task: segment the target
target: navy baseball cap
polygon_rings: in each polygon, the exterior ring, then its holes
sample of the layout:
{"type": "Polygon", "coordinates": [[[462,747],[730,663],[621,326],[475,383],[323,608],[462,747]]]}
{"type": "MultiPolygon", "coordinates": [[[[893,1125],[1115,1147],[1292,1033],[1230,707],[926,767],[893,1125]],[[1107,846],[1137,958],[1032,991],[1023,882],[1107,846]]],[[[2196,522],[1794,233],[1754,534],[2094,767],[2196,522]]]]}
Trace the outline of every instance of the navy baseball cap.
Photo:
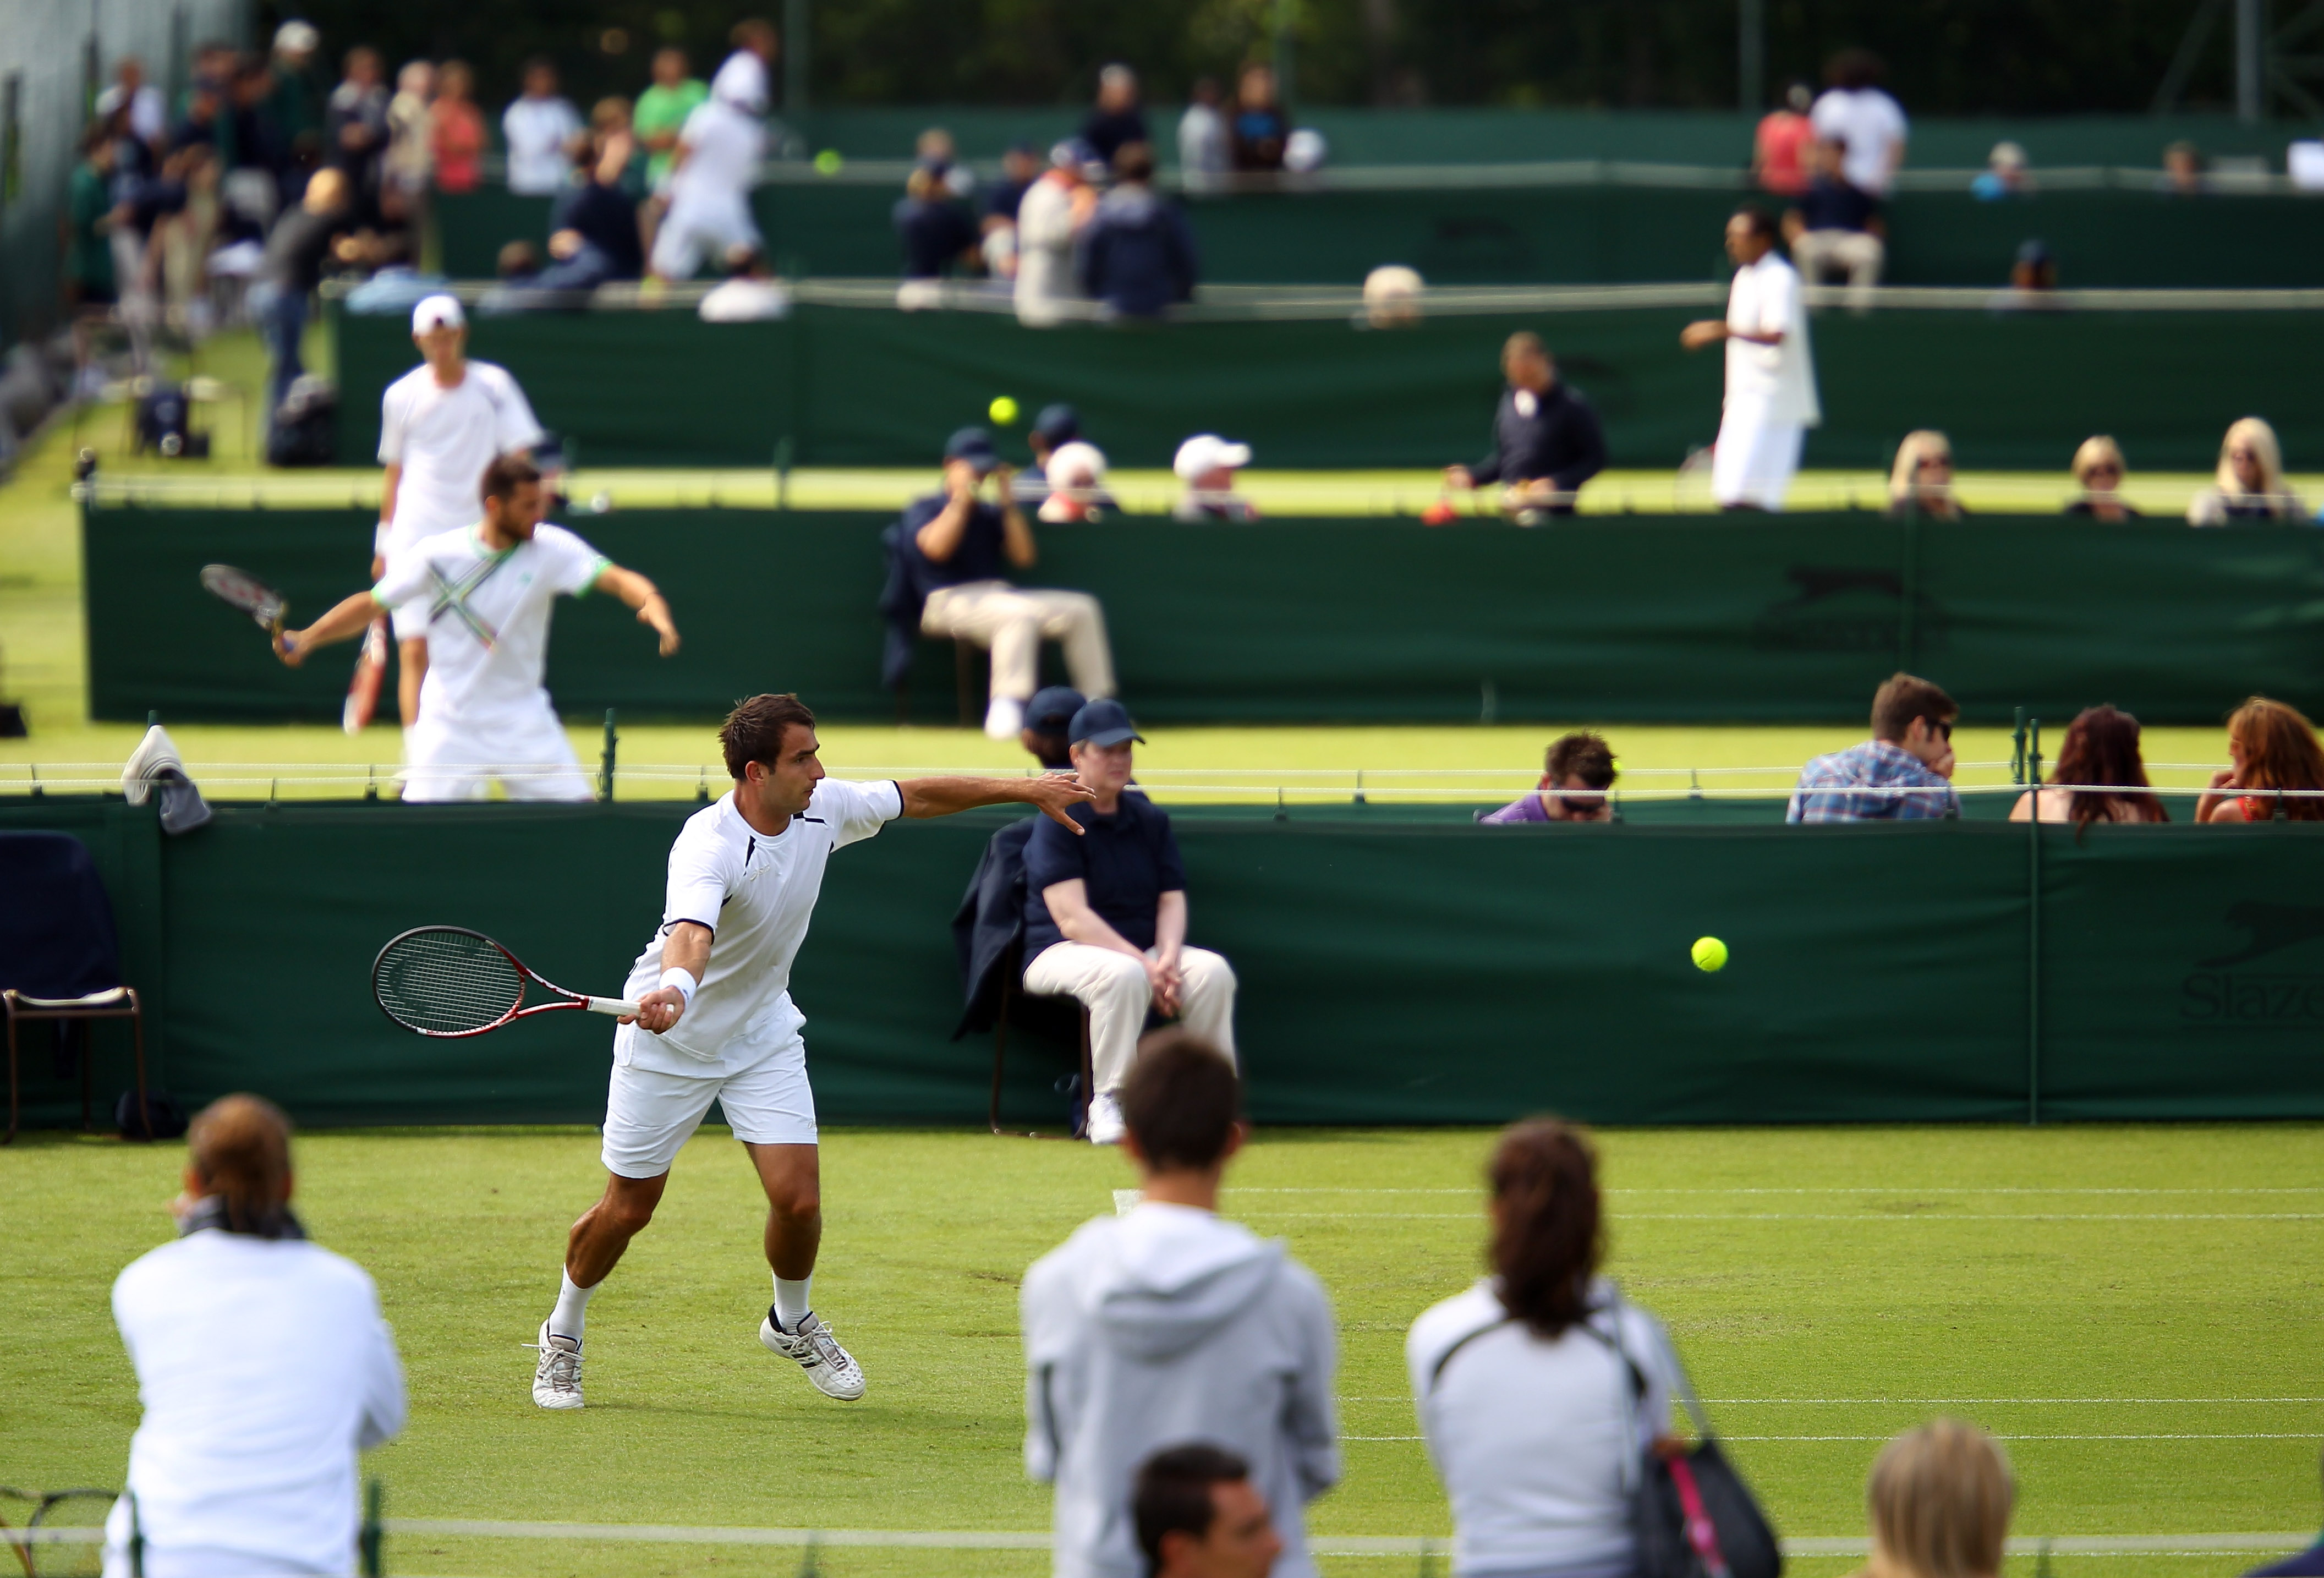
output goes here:
{"type": "Polygon", "coordinates": [[[1074,716],[1069,732],[1071,743],[1109,746],[1133,740],[1144,743],[1127,711],[1117,700],[1101,699],[1086,703],[1074,716]]]}
{"type": "Polygon", "coordinates": [[[1024,716],[1024,725],[1042,734],[1064,734],[1068,731],[1075,716],[1087,703],[1081,693],[1067,686],[1053,686],[1038,690],[1027,705],[1024,716]]]}
{"type": "Polygon", "coordinates": [[[989,433],[981,427],[966,427],[955,431],[947,441],[945,451],[945,461],[968,460],[982,473],[992,470],[998,463],[989,433]]]}
{"type": "Polygon", "coordinates": [[[1053,444],[1060,444],[1080,437],[1078,414],[1073,406],[1063,403],[1051,403],[1039,411],[1030,430],[1053,444]]]}

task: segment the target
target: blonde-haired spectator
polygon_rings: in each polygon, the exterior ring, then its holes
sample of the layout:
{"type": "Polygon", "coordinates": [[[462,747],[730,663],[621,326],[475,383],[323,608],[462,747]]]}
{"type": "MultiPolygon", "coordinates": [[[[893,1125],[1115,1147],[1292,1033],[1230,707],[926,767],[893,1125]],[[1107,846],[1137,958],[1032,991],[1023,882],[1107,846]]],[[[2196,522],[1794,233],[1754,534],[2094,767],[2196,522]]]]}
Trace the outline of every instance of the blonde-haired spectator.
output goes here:
{"type": "Polygon", "coordinates": [[[1957,1419],[1940,1418],[1895,1438],[1883,1451],[1871,1472],[1867,1496],[1872,1549],[1859,1578],[1994,1578],[1999,1573],[2015,1500],[2015,1480],[2002,1448],[1980,1428],[1957,1419]]]}
{"type": "Polygon", "coordinates": [[[1968,512],[1960,502],[1954,489],[1953,458],[1948,437],[1941,431],[1924,429],[1908,433],[1898,448],[1890,476],[1888,513],[1892,516],[1921,515],[1945,520],[1956,520],[1968,512]]]}
{"type": "Polygon", "coordinates": [[[1041,521],[1053,523],[1090,521],[1102,519],[1105,511],[1115,507],[1115,501],[1102,485],[1107,468],[1107,458],[1095,446],[1077,438],[1056,448],[1043,472],[1050,492],[1037,513],[1041,521]]]}
{"type": "Polygon", "coordinates": [[[2224,438],[2214,485],[2198,494],[2188,507],[2188,523],[2204,527],[2223,525],[2234,520],[2304,520],[2309,512],[2303,501],[2284,481],[2280,444],[2273,428],[2260,417],[2246,417],[2232,423],[2224,438]]]}
{"type": "Polygon", "coordinates": [[[2120,491],[2127,472],[2123,452],[2111,436],[2098,435],[2087,438],[2076,450],[2070,470],[2081,493],[2065,506],[2065,514],[2090,517],[2100,521],[2117,522],[2138,517],[2143,513],[2122,498],[2120,491]]]}
{"type": "Polygon", "coordinates": [[[1426,287],[1423,277],[1416,270],[1403,264],[1385,264],[1370,271],[1361,288],[1365,322],[1373,328],[1406,327],[1417,323],[1423,316],[1421,301],[1426,287]]]}
{"type": "Polygon", "coordinates": [[[386,109],[387,144],[383,162],[383,179],[415,199],[422,197],[429,186],[435,161],[432,104],[436,95],[437,68],[422,59],[406,62],[398,74],[396,90],[386,109]]]}

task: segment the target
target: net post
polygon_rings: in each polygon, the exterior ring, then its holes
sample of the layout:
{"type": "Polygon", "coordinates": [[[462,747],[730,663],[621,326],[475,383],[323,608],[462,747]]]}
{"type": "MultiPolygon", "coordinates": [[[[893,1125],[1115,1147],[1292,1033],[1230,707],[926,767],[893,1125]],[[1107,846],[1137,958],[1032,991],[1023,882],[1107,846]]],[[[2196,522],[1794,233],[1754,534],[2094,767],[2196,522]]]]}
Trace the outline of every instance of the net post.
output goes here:
{"type": "Polygon", "coordinates": [[[2024,785],[2026,781],[2025,770],[2026,724],[2025,708],[2021,706],[2015,709],[2015,725],[2012,740],[2013,753],[2011,762],[2012,784],[2024,785]]]}
{"type": "Polygon", "coordinates": [[[604,738],[598,788],[598,798],[601,802],[611,803],[614,796],[614,780],[617,754],[616,709],[609,707],[604,714],[604,738]]]}
{"type": "Polygon", "coordinates": [[[2027,720],[2025,763],[2032,798],[2032,813],[2029,818],[2027,1095],[2027,1124],[2037,1127],[2040,1121],[2041,1028],[2041,909],[2042,906],[2041,817],[2041,758],[2038,718],[2027,720]]]}
{"type": "Polygon", "coordinates": [[[374,1476],[366,1481],[364,1516],[359,1536],[359,1542],[363,1578],[382,1578],[383,1512],[383,1490],[381,1480],[374,1476]]]}

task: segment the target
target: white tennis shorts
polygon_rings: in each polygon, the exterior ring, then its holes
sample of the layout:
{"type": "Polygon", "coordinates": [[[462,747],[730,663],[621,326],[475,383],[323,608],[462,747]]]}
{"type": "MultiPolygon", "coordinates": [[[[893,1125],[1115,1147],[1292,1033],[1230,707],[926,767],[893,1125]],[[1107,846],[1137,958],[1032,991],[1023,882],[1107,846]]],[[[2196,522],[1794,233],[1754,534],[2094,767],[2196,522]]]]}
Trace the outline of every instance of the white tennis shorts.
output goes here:
{"type": "Polygon", "coordinates": [[[699,1126],[714,1100],[719,1103],[737,1140],[753,1144],[816,1144],[817,1128],[803,1042],[796,1038],[766,1059],[738,1074],[696,1076],[643,1068],[616,1061],[612,1070],[602,1158],[608,1171],[630,1178],[653,1178],[669,1171],[679,1149],[699,1126]]]}
{"type": "Polygon", "coordinates": [[[728,248],[741,245],[760,247],[763,243],[744,197],[730,201],[675,196],[658,230],[650,263],[654,272],[668,280],[691,280],[706,262],[716,268],[728,248]]]}
{"type": "Polygon", "coordinates": [[[512,801],[585,801],[595,793],[560,724],[544,703],[536,713],[490,720],[447,719],[432,715],[424,690],[420,716],[410,732],[402,799],[410,804],[485,800],[495,780],[512,801]]]}

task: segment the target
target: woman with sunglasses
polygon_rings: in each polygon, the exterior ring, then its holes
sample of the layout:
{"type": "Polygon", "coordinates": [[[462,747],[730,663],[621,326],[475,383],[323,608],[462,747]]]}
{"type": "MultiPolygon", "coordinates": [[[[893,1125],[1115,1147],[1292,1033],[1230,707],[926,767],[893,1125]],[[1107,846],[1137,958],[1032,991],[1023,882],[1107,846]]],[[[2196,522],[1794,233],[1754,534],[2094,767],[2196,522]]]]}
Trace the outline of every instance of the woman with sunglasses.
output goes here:
{"type": "Polygon", "coordinates": [[[1918,430],[1908,434],[1899,446],[1891,473],[1887,514],[1893,517],[1917,515],[1943,520],[1958,520],[1969,512],[1954,491],[1953,455],[1946,434],[1933,430],[1918,430]]]}
{"type": "Polygon", "coordinates": [[[2247,417],[2232,423],[2224,439],[2214,485],[2199,493],[2187,509],[2189,524],[2207,528],[2242,520],[2302,521],[2309,515],[2305,503],[2284,481],[2279,441],[2270,424],[2258,417],[2247,417]]]}
{"type": "Polygon", "coordinates": [[[2122,498],[2120,492],[2126,475],[2126,463],[2121,450],[2111,436],[2099,435],[2086,439],[2074,454],[2070,472],[2082,492],[2064,507],[2064,513],[2112,523],[2137,518],[2143,513],[2122,498]]]}

